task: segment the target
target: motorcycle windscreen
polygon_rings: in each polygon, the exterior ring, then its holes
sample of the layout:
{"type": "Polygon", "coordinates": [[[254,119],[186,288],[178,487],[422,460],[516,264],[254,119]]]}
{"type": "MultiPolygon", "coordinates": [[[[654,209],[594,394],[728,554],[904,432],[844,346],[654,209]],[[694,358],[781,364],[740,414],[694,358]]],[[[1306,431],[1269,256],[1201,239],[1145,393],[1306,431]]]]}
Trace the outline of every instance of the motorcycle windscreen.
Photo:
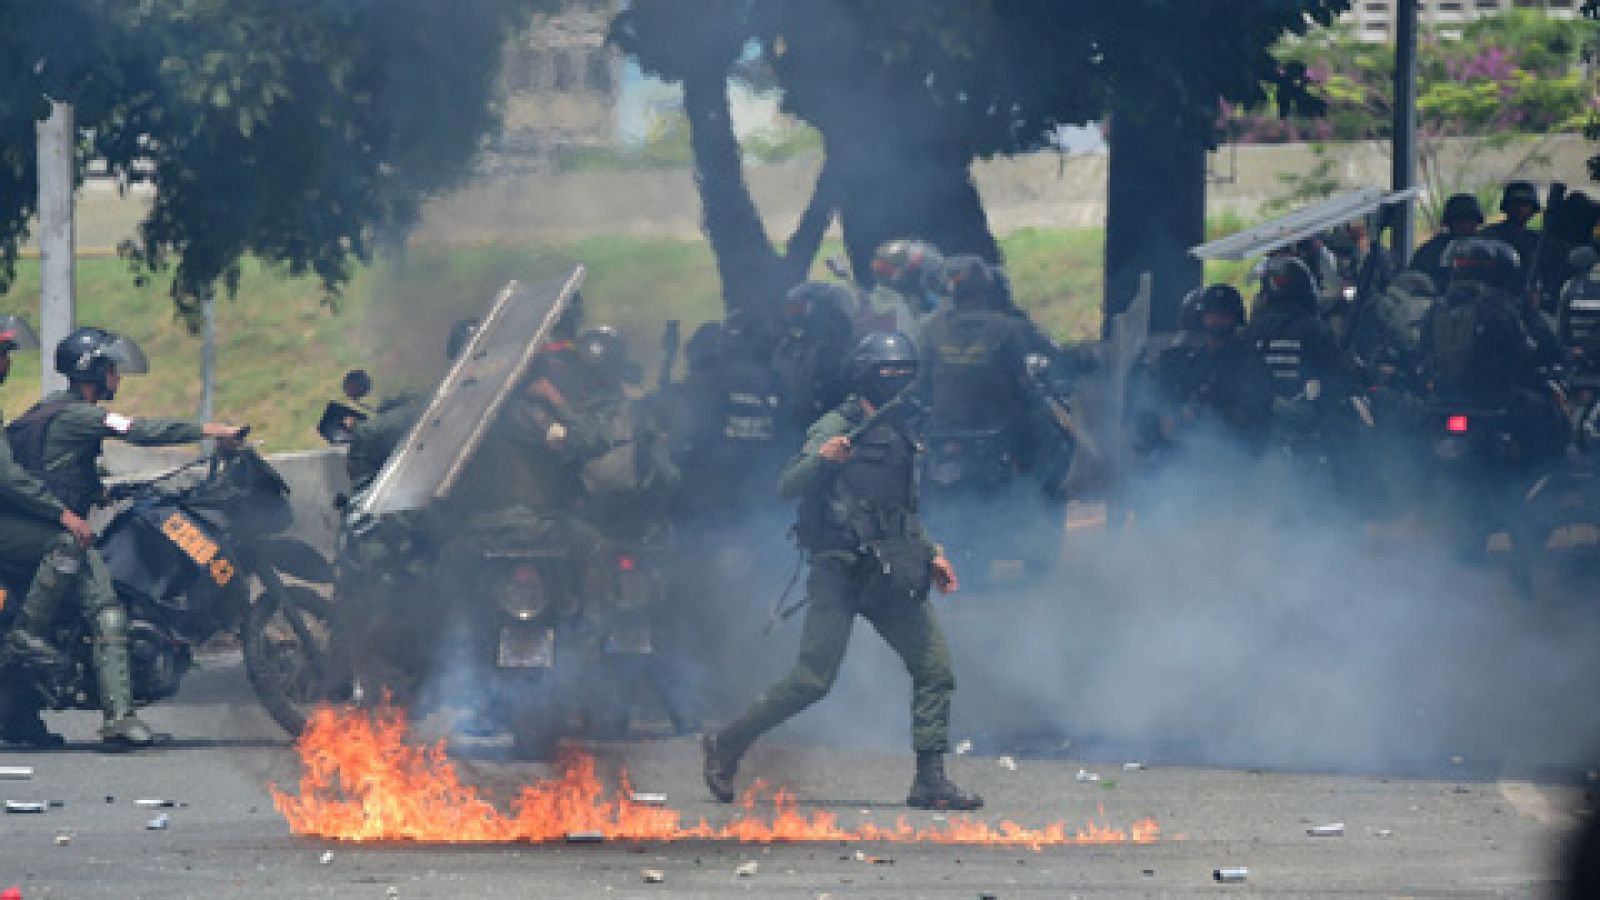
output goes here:
{"type": "Polygon", "coordinates": [[[448,493],[482,441],[508,396],[523,377],[584,278],[585,268],[577,266],[565,278],[531,287],[512,281],[501,290],[488,314],[433,395],[429,405],[353,507],[356,515],[365,518],[421,508],[448,493]]]}

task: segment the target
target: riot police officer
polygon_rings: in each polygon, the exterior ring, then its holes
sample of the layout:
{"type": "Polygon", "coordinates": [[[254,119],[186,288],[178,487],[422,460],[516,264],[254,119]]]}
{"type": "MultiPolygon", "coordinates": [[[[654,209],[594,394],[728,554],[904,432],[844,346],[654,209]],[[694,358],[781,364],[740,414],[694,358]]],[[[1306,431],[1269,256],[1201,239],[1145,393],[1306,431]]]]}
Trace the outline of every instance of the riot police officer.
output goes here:
{"type": "MultiPolygon", "coordinates": [[[[83,518],[64,506],[40,481],[16,462],[7,441],[0,440],[0,567],[10,585],[27,586],[40,576],[50,579],[54,570],[48,562],[57,544],[86,546],[93,541],[93,533],[83,518]]],[[[37,746],[60,746],[64,739],[48,730],[39,715],[38,698],[30,689],[10,690],[10,686],[0,687],[7,695],[0,699],[0,741],[37,746]]],[[[0,316],[0,383],[9,375],[12,351],[38,347],[38,339],[30,327],[17,316],[0,316]]],[[[7,643],[33,660],[49,661],[59,657],[48,641],[19,629],[7,643]]]]}
{"type": "Polygon", "coordinates": [[[1257,310],[1248,327],[1247,336],[1273,375],[1275,417],[1295,432],[1317,422],[1324,397],[1349,396],[1351,373],[1332,330],[1316,315],[1317,291],[1313,275],[1301,260],[1277,255],[1262,262],[1257,310]]]}
{"type": "Polygon", "coordinates": [[[937,248],[925,241],[899,239],[886,242],[875,252],[872,263],[873,287],[860,297],[860,305],[854,316],[855,334],[859,336],[879,331],[897,332],[909,335],[915,333],[920,322],[938,308],[944,289],[943,281],[944,260],[937,248]]]}
{"type": "Polygon", "coordinates": [[[1475,235],[1486,219],[1475,195],[1460,192],[1447,198],[1441,214],[1441,230],[1417,249],[1406,268],[1424,273],[1433,280],[1436,292],[1442,292],[1448,284],[1449,270],[1444,263],[1444,253],[1452,241],[1475,235]]]}
{"type": "MultiPolygon", "coordinates": [[[[360,491],[375,477],[399,444],[410,431],[426,405],[426,398],[416,393],[403,393],[381,403],[372,416],[351,426],[345,466],[353,488],[360,491]]],[[[453,324],[446,346],[446,360],[452,362],[458,358],[477,331],[481,320],[468,317],[453,324]]]]}
{"type": "Polygon", "coordinates": [[[843,362],[852,345],[852,324],[847,310],[853,299],[845,286],[836,282],[808,281],[791,288],[785,295],[783,306],[784,331],[774,352],[774,367],[781,385],[785,418],[803,428],[843,400],[846,390],[842,382],[843,362]]]}
{"type": "Polygon", "coordinates": [[[1182,304],[1184,328],[1199,340],[1180,343],[1164,351],[1156,362],[1153,419],[1143,428],[1146,447],[1183,446],[1186,434],[1202,427],[1215,427],[1234,440],[1247,454],[1260,452],[1270,426],[1273,395],[1273,375],[1252,344],[1239,335],[1245,319],[1243,297],[1231,285],[1215,284],[1189,292],[1182,304]]]}
{"type": "Polygon", "coordinates": [[[946,425],[965,428],[995,426],[1009,427],[1015,437],[1027,412],[1025,357],[1028,341],[1018,320],[1000,309],[993,269],[977,256],[960,256],[950,259],[947,277],[952,289],[953,308],[934,313],[924,325],[919,341],[922,373],[934,428],[946,425]]]}
{"type": "Polygon", "coordinates": [[[734,800],[733,780],[741,757],[756,738],[825,696],[837,676],[856,615],[867,619],[902,659],[912,678],[912,736],[918,767],[907,800],[909,806],[938,809],[977,809],[983,799],[954,785],[944,774],[943,757],[948,748],[948,720],[954,681],[945,640],[927,596],[930,584],[947,593],[957,589],[956,571],[920,525],[916,513],[915,476],[917,445],[904,422],[883,413],[915,380],[918,359],[909,337],[885,332],[864,337],[849,361],[852,396],[812,426],[803,451],[786,467],[779,485],[783,495],[800,500],[799,536],[810,560],[805,621],[799,656],[792,671],[736,719],[704,738],[706,783],[721,803],[734,800]]]}
{"type": "MultiPolygon", "coordinates": [[[[101,328],[85,327],[73,331],[55,348],[55,369],[69,380],[68,390],[53,393],[7,427],[7,437],[19,462],[41,480],[62,504],[82,518],[106,496],[98,466],[103,441],[109,438],[143,446],[158,446],[193,442],[208,438],[235,441],[244,430],[233,425],[131,417],[104,409],[100,404],[113,400],[124,374],[138,374],[149,370],[143,353],[131,340],[101,328]]],[[[51,551],[49,577],[36,579],[24,603],[18,625],[22,640],[44,636],[61,603],[71,597],[80,604],[94,631],[96,667],[105,722],[99,733],[107,744],[148,745],[156,735],[135,714],[131,694],[126,610],[116,595],[103,559],[92,547],[57,543],[51,551]]]]}
{"type": "Polygon", "coordinates": [[[1509,181],[1504,187],[1499,208],[1505,218],[1481,229],[1481,237],[1504,242],[1516,252],[1517,268],[1526,283],[1528,270],[1539,266],[1540,231],[1529,227],[1530,220],[1541,211],[1542,206],[1537,188],[1530,181],[1509,181]]]}

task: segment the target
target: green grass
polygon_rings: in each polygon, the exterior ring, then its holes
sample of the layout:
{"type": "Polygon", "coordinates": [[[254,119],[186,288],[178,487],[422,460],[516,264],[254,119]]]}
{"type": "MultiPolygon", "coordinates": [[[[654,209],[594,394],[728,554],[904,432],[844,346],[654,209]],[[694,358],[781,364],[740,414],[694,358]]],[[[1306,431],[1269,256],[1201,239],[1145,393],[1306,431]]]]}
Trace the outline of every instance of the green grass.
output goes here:
{"type": "MultiPolygon", "coordinates": [[[[351,367],[372,371],[379,395],[431,385],[442,371],[444,341],[453,320],[481,313],[501,285],[512,277],[532,282],[563,275],[577,261],[589,268],[584,290],[589,322],[617,324],[653,383],[663,322],[678,318],[686,338],[699,323],[722,315],[715,264],[705,242],[606,237],[563,243],[416,246],[359,274],[331,307],[314,280],[288,278],[261,264],[248,264],[236,299],[217,302],[219,418],[253,424],[269,450],[309,449],[321,443],[312,429],[326,401],[337,396],[339,379],[351,367]]],[[[127,379],[115,406],[133,414],[191,417],[198,407],[200,339],[175,318],[164,281],[137,287],[126,264],[116,259],[84,258],[78,263],[78,321],[128,333],[151,357],[152,373],[127,379]]],[[[1097,230],[1029,230],[1002,240],[1018,299],[1059,339],[1082,339],[1098,334],[1102,234],[1097,230]]],[[[39,356],[18,354],[11,379],[0,390],[0,408],[18,415],[38,397],[39,356]]],[[[20,312],[37,324],[38,262],[25,259],[10,292],[0,296],[0,312],[20,312]]]]}

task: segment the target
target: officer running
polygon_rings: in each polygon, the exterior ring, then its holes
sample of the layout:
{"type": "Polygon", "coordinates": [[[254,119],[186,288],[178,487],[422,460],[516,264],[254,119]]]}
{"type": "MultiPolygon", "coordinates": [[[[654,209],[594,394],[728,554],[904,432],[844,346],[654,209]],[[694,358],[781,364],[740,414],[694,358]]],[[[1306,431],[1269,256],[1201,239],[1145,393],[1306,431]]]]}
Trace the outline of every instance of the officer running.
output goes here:
{"type": "Polygon", "coordinates": [[[916,380],[917,354],[909,338],[897,333],[874,333],[863,338],[851,356],[849,374],[854,395],[811,427],[804,448],[782,473],[780,494],[800,500],[799,538],[812,564],[805,594],[808,602],[799,655],[793,669],[733,722],[704,736],[704,776],[714,798],[725,803],[735,799],[733,781],[742,755],[758,737],[827,695],[837,676],[856,615],[866,618],[901,658],[912,678],[912,739],[918,766],[906,803],[917,808],[970,810],[982,807],[982,797],[959,789],[944,773],[950,703],[955,683],[945,639],[927,597],[930,584],[947,594],[959,586],[953,566],[922,529],[916,513],[915,480],[918,446],[904,423],[889,415],[852,440],[851,434],[897,399],[916,380]]]}
{"type": "MultiPolygon", "coordinates": [[[[232,425],[151,418],[135,418],[105,410],[99,404],[113,400],[124,375],[149,371],[143,352],[129,339],[97,327],[82,327],[73,331],[55,347],[55,370],[68,378],[68,389],[51,394],[7,427],[7,437],[18,462],[44,483],[65,508],[82,518],[106,497],[98,466],[103,440],[110,438],[141,446],[160,446],[195,442],[205,439],[238,440],[244,429],[232,425]]],[[[10,641],[33,650],[49,645],[45,638],[61,604],[71,596],[79,605],[93,630],[95,661],[105,722],[99,734],[110,745],[141,746],[153,743],[157,735],[134,713],[128,657],[127,612],[115,592],[102,556],[85,540],[64,541],[56,534],[38,533],[36,538],[49,537],[46,563],[31,587],[10,641]]],[[[19,527],[15,540],[24,537],[19,527]]]]}

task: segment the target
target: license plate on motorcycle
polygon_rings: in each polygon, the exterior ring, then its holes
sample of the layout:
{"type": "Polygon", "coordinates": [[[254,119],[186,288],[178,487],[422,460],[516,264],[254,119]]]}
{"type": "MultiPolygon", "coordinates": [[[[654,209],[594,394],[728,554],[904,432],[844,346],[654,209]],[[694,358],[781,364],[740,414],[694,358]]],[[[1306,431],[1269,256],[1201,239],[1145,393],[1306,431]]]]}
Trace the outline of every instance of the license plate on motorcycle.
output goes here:
{"type": "Polygon", "coordinates": [[[503,626],[500,630],[497,664],[498,668],[549,668],[553,666],[555,649],[555,633],[552,627],[527,627],[503,626]]]}

